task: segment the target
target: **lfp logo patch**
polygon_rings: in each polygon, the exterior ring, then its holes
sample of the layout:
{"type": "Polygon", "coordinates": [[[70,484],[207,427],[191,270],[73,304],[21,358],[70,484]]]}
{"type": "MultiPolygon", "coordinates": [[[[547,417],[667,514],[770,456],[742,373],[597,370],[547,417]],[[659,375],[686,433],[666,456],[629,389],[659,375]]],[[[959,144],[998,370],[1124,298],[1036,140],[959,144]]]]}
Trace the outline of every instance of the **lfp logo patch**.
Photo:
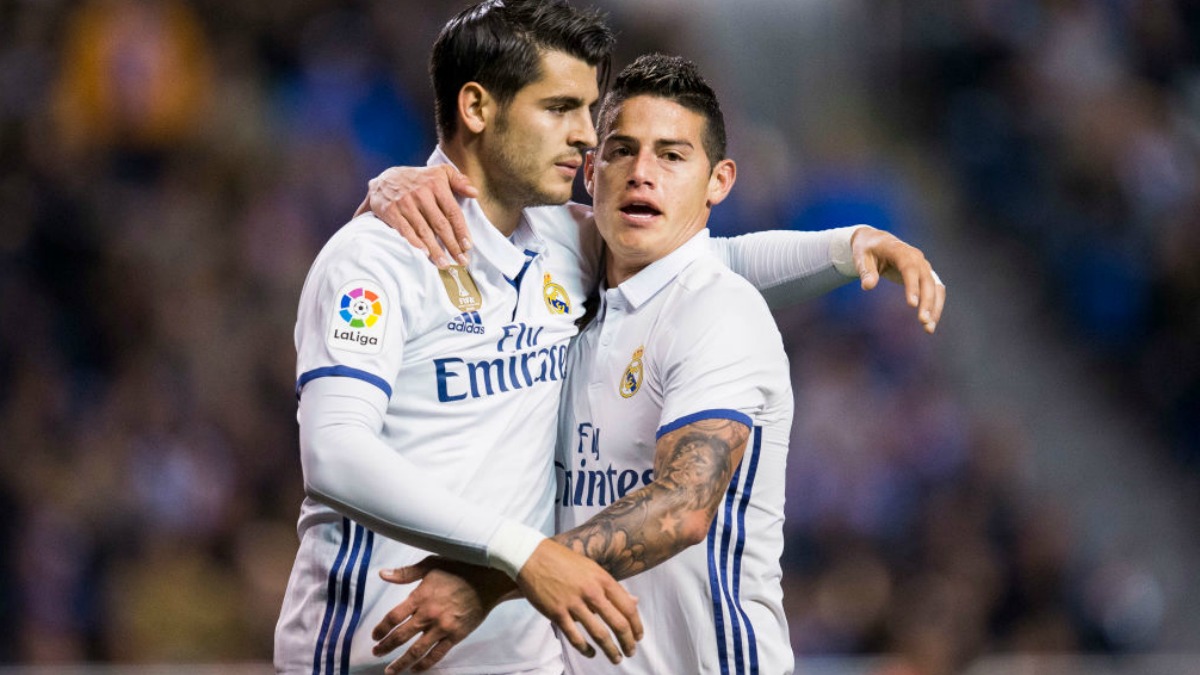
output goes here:
{"type": "Polygon", "coordinates": [[[379,294],[366,288],[358,287],[343,294],[340,302],[341,308],[339,314],[351,327],[356,328],[373,327],[382,315],[383,311],[379,298],[379,294]]]}
{"type": "Polygon", "coordinates": [[[381,352],[386,323],[383,319],[387,300],[378,285],[369,281],[356,281],[345,285],[337,295],[337,307],[331,318],[327,342],[331,348],[361,353],[373,354],[381,352]]]}

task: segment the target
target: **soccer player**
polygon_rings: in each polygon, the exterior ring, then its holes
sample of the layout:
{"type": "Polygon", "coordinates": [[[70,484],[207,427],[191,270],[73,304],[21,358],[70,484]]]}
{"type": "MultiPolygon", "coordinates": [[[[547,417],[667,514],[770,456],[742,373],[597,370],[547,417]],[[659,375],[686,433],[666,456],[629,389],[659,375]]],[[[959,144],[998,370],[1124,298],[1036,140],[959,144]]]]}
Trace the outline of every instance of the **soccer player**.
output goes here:
{"type": "MultiPolygon", "coordinates": [[[[711,209],[727,196],[736,178],[736,165],[725,157],[725,125],[715,94],[691,63],[677,57],[643,56],[621,72],[599,111],[599,147],[585,164],[585,183],[595,202],[595,221],[609,248],[598,314],[575,340],[567,359],[568,378],[560,413],[557,453],[559,542],[598,561],[640,599],[648,630],[637,651],[618,666],[623,673],[791,673],[793,665],[780,586],[785,466],[792,412],[789,370],[780,335],[760,294],[712,256],[706,225],[711,209]]],[[[569,674],[613,672],[612,667],[564,651],[569,674]]],[[[407,581],[440,564],[430,559],[404,575],[407,581]]],[[[456,571],[468,582],[476,573],[460,566],[456,571]]],[[[402,666],[417,658],[405,654],[402,666]]]]}
{"type": "MultiPolygon", "coordinates": [[[[565,370],[566,348],[601,273],[601,241],[586,207],[565,205],[584,150],[597,144],[588,107],[598,99],[597,71],[607,66],[613,35],[597,16],[554,1],[511,0],[477,4],[446,25],[430,60],[437,98],[440,143],[430,165],[460,168],[479,189],[476,198],[460,202],[475,249],[468,265],[439,270],[424,262],[423,254],[371,215],[357,218],[332,237],[314,262],[302,293],[296,331],[301,454],[307,495],[298,525],[301,540],[276,634],[276,668],[285,672],[377,671],[386,666],[385,650],[374,650],[365,634],[408,600],[411,589],[379,580],[378,571],[407,566],[431,552],[490,567],[490,588],[509,590],[511,578],[529,601],[504,603],[439,666],[454,673],[557,673],[562,655],[543,612],[581,654],[593,652],[577,623],[613,662],[631,653],[642,629],[634,601],[600,566],[544,536],[553,531],[555,416],[565,370]]],[[[766,283],[842,275],[853,256],[876,256],[884,267],[901,270],[923,297],[933,282],[921,252],[892,238],[877,252],[862,244],[862,228],[798,238],[801,265],[787,259],[787,274],[758,274],[766,283]]],[[[745,243],[721,242],[714,249],[734,263],[747,258],[745,243]]],[[[456,576],[435,570],[425,583],[462,584],[456,576]]],[[[429,654],[439,659],[456,641],[451,637],[429,654]]],[[[473,602],[491,607],[498,597],[474,595],[473,602]]]]}
{"type": "Polygon", "coordinates": [[[439,271],[389,227],[370,216],[358,217],[334,235],[315,259],[301,294],[296,331],[301,456],[306,492],[298,527],[301,539],[276,632],[275,666],[282,673],[381,672],[390,659],[372,654],[368,633],[409,591],[379,578],[378,570],[409,565],[434,551],[515,579],[529,602],[508,602],[440,665],[453,673],[561,673],[561,650],[544,610],[581,651],[592,652],[576,621],[611,660],[631,651],[641,631],[636,605],[627,592],[596,564],[545,537],[553,531],[555,429],[568,343],[577,332],[584,300],[597,283],[600,238],[577,210],[532,206],[566,201],[584,149],[596,143],[588,105],[597,100],[597,66],[608,62],[613,35],[596,14],[573,10],[565,2],[512,1],[475,6],[447,24],[432,56],[442,142],[430,162],[457,164],[482,185],[481,198],[464,203],[476,249],[470,265],[439,271]],[[482,63],[493,67],[486,77],[473,77],[482,63]]]}
{"type": "MultiPolygon", "coordinates": [[[[785,467],[793,406],[787,361],[778,329],[759,293],[710,255],[706,225],[712,207],[723,200],[735,182],[736,166],[725,155],[725,126],[716,95],[689,61],[652,54],[638,59],[621,73],[599,112],[600,145],[584,170],[587,187],[594,198],[595,220],[608,246],[604,290],[597,317],[578,337],[568,357],[568,382],[561,409],[557,457],[559,542],[596,560],[639,599],[647,631],[636,653],[620,665],[624,673],[790,673],[793,666],[780,586],[785,467]]],[[[569,673],[612,672],[566,653],[569,673]]]]}

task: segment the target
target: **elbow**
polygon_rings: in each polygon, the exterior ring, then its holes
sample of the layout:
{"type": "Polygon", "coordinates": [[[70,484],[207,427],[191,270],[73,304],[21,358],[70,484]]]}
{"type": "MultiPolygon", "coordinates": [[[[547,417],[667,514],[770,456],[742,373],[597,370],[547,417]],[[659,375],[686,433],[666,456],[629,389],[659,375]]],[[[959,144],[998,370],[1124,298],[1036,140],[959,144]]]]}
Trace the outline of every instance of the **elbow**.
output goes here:
{"type": "Polygon", "coordinates": [[[705,541],[708,535],[715,513],[705,510],[690,512],[683,520],[680,533],[681,537],[680,542],[684,548],[698,544],[705,541]]]}
{"type": "Polygon", "coordinates": [[[337,453],[323,452],[312,446],[306,447],[302,446],[301,459],[304,489],[306,496],[327,506],[334,507],[343,501],[338,496],[339,488],[345,481],[339,480],[339,476],[345,472],[336,458],[337,453]]]}

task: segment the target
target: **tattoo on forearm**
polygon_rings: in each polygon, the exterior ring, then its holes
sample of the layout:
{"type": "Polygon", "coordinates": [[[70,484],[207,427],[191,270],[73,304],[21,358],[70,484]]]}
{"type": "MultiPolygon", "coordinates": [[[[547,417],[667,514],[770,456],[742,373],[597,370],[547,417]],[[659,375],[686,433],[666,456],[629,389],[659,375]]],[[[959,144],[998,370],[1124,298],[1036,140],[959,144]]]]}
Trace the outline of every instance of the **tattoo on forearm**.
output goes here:
{"type": "Polygon", "coordinates": [[[695,422],[658,439],[655,462],[655,480],[650,484],[627,494],[582,525],[555,537],[559,542],[597,562],[617,579],[629,577],[657,565],[690,545],[707,530],[734,471],[743,454],[749,430],[744,424],[722,419],[695,422]]]}

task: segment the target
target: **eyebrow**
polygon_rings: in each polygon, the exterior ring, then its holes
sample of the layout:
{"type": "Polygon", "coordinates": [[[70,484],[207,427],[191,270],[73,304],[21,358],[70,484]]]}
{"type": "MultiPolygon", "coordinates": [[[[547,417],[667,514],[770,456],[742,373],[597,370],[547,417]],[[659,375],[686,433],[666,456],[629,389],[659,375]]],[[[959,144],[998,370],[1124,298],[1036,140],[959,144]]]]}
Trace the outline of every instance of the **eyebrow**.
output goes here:
{"type": "Polygon", "coordinates": [[[584,107],[584,100],[578,97],[566,96],[554,96],[541,99],[541,104],[548,106],[566,106],[572,108],[584,107]]]}
{"type": "MultiPolygon", "coordinates": [[[[693,143],[685,139],[658,139],[654,141],[655,148],[674,147],[685,147],[691,149],[695,147],[693,143]]],[[[605,139],[605,141],[612,141],[629,144],[640,144],[639,140],[631,136],[619,134],[612,134],[605,139]]]]}

